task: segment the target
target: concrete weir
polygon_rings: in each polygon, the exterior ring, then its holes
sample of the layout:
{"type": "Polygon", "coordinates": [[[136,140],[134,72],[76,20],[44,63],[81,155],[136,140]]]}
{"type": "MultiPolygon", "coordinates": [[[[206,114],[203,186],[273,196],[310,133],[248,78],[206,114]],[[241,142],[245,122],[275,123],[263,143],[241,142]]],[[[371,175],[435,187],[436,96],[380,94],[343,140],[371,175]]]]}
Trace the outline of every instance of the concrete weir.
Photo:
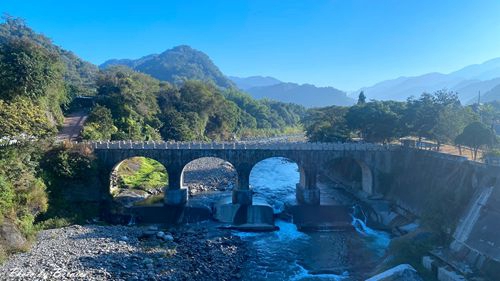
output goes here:
{"type": "Polygon", "coordinates": [[[231,197],[227,197],[222,199],[214,205],[214,218],[219,221],[231,225],[227,228],[232,228],[247,231],[272,231],[278,229],[274,224],[274,212],[272,207],[263,200],[255,199],[251,205],[243,204],[233,203],[231,197]]]}

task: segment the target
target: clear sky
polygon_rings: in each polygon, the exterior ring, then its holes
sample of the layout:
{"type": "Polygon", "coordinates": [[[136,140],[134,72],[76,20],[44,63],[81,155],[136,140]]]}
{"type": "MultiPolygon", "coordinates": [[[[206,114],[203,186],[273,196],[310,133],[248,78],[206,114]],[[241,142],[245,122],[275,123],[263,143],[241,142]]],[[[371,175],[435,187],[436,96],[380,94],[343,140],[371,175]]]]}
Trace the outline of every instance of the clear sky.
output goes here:
{"type": "Polygon", "coordinates": [[[24,18],[31,27],[53,39],[55,43],[98,65],[110,58],[136,58],[153,53],[158,53],[177,45],[186,44],[207,53],[225,74],[238,76],[267,75],[286,81],[334,86],[343,90],[353,90],[387,79],[436,71],[446,73],[474,63],[478,63],[500,56],[500,1],[496,0],[236,0],[181,0],[177,1],[87,0],[78,1],[0,0],[0,12],[24,18]]]}

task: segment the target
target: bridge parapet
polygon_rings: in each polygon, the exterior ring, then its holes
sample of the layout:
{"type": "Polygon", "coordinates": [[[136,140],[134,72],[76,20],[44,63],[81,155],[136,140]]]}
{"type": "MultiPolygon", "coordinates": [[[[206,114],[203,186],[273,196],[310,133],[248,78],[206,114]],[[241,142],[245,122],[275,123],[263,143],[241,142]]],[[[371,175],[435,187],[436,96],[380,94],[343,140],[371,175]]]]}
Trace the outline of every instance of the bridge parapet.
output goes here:
{"type": "Polygon", "coordinates": [[[401,148],[401,145],[385,145],[369,143],[320,143],[316,142],[312,143],[300,142],[274,142],[270,143],[248,142],[199,142],[145,141],[93,141],[89,142],[82,142],[87,145],[98,150],[117,149],[188,149],[193,150],[224,149],[243,150],[247,149],[252,150],[318,150],[341,151],[393,151],[401,148]]]}

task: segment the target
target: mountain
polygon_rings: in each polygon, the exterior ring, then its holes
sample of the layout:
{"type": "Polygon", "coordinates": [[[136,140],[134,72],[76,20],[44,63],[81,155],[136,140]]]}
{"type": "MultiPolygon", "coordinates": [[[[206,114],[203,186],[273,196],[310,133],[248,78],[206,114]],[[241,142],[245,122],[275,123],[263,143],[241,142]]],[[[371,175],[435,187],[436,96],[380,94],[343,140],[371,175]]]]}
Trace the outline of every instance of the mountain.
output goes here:
{"type": "MultiPolygon", "coordinates": [[[[489,91],[485,93],[481,97],[481,102],[491,102],[497,100],[495,101],[500,101],[500,84],[496,86],[489,91]]],[[[471,100],[470,104],[477,101],[477,99],[475,100],[471,100]]]]}
{"type": "Polygon", "coordinates": [[[450,73],[450,75],[458,77],[469,78],[467,79],[488,80],[500,77],[500,58],[496,58],[487,61],[481,64],[476,64],[465,67],[457,71],[450,73]]]}
{"type": "Polygon", "coordinates": [[[399,100],[397,101],[405,100],[411,96],[418,96],[424,92],[431,92],[445,88],[451,88],[450,85],[453,86],[463,81],[463,79],[456,77],[452,77],[445,74],[437,73],[430,73],[424,75],[413,77],[403,77],[379,83],[371,87],[366,87],[359,90],[364,92],[368,99],[385,100],[399,100]]]}
{"type": "Polygon", "coordinates": [[[160,80],[166,81],[177,84],[186,79],[190,79],[208,81],[212,81],[217,85],[225,88],[233,86],[233,82],[226,77],[212,61],[209,56],[202,52],[185,45],[181,45],[168,50],[160,54],[154,54],[146,56],[136,60],[128,59],[118,59],[109,60],[100,65],[101,69],[116,65],[124,65],[136,70],[150,75],[160,80]]]}
{"type": "Polygon", "coordinates": [[[228,78],[232,80],[236,85],[239,89],[246,90],[255,87],[262,87],[275,85],[283,82],[275,78],[267,76],[266,77],[262,76],[241,77],[229,76],[228,78]]]}
{"type": "Polygon", "coordinates": [[[461,101],[465,103],[476,97],[479,91],[483,93],[488,92],[496,86],[500,84],[500,58],[496,58],[483,63],[467,66],[461,69],[447,74],[437,73],[430,73],[418,76],[408,77],[401,77],[394,79],[381,82],[369,87],[365,87],[351,94],[356,96],[358,92],[363,90],[368,99],[387,100],[405,100],[411,96],[418,96],[424,92],[433,92],[438,90],[447,89],[456,91],[461,101]]]}
{"type": "Polygon", "coordinates": [[[57,56],[63,64],[65,68],[64,73],[64,79],[68,86],[69,94],[73,97],[79,95],[94,95],[96,90],[95,82],[98,72],[97,66],[83,60],[70,51],[68,51],[54,44],[51,39],[41,34],[37,33],[29,27],[26,24],[22,19],[7,17],[4,23],[0,24],[0,45],[10,40],[19,39],[28,40],[42,47],[51,53],[57,56]]]}
{"type": "Polygon", "coordinates": [[[268,99],[298,104],[307,107],[322,107],[332,105],[336,105],[343,106],[352,105],[355,103],[354,99],[348,97],[346,93],[332,87],[319,87],[309,84],[303,84],[301,85],[293,83],[281,83],[273,85],[257,87],[253,87],[246,90],[249,93],[255,98],[260,99],[266,98],[268,99]]]}
{"type": "Polygon", "coordinates": [[[480,81],[476,80],[475,82],[471,82],[461,87],[455,87],[453,90],[457,92],[461,98],[464,104],[470,104],[476,102],[478,97],[479,92],[483,96],[497,86],[500,85],[500,78],[496,78],[484,81],[480,81]]]}

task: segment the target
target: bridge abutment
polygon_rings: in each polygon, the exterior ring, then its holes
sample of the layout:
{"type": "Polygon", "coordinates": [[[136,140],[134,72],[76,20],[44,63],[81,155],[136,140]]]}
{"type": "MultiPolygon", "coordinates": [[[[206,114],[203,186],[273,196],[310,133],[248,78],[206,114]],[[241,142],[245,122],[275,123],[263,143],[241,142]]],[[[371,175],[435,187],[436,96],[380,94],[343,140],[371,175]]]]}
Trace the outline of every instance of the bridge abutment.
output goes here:
{"type": "Polygon", "coordinates": [[[241,189],[236,189],[232,191],[232,203],[234,204],[247,205],[252,205],[253,201],[253,194],[252,190],[248,189],[245,190],[241,189]]]}
{"type": "Polygon", "coordinates": [[[249,184],[250,174],[252,167],[246,163],[241,164],[236,164],[235,168],[237,172],[238,177],[238,181],[236,186],[232,193],[232,204],[249,205],[253,205],[253,193],[251,189],[249,184]]]}
{"type": "Polygon", "coordinates": [[[167,167],[167,170],[169,178],[169,184],[166,188],[164,192],[164,205],[186,205],[188,198],[188,188],[182,186],[182,181],[183,183],[182,176],[183,178],[182,168],[177,167],[172,165],[167,167]]]}
{"type": "Polygon", "coordinates": [[[296,199],[298,204],[305,205],[320,205],[320,191],[317,185],[317,170],[315,166],[307,165],[300,168],[300,182],[296,186],[296,199]]]}
{"type": "Polygon", "coordinates": [[[164,204],[167,205],[184,205],[187,203],[188,197],[188,189],[186,188],[180,188],[178,189],[167,189],[165,190],[164,199],[164,204]]]}
{"type": "Polygon", "coordinates": [[[302,187],[299,183],[296,186],[296,199],[299,204],[304,205],[319,205],[320,203],[320,189],[316,187],[312,188],[306,188],[302,187]]]}

